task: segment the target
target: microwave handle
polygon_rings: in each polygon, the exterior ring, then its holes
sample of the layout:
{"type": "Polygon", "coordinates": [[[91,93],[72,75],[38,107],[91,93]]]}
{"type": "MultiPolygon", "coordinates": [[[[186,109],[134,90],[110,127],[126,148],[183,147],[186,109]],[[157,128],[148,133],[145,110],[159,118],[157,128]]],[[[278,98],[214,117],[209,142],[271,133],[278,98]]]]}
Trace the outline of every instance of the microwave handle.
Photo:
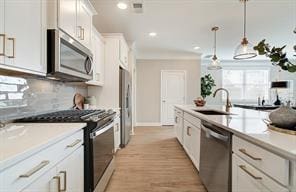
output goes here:
{"type": "Polygon", "coordinates": [[[93,139],[98,136],[102,134],[110,129],[114,127],[114,125],[113,120],[111,123],[103,128],[91,133],[90,134],[90,138],[93,139]]]}

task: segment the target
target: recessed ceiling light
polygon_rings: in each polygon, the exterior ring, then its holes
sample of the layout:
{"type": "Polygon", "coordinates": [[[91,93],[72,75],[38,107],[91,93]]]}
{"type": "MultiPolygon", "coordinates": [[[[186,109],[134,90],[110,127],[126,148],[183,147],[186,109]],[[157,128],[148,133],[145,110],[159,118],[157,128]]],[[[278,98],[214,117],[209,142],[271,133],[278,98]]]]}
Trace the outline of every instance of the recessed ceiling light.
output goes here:
{"type": "Polygon", "coordinates": [[[192,49],[197,50],[201,48],[197,46],[196,46],[192,49]]]}
{"type": "Polygon", "coordinates": [[[157,33],[153,32],[152,32],[148,34],[150,35],[149,36],[153,37],[157,36],[157,33]]]}
{"type": "Polygon", "coordinates": [[[127,9],[128,5],[126,3],[122,2],[118,2],[117,6],[118,8],[123,10],[126,9],[127,9]]]}

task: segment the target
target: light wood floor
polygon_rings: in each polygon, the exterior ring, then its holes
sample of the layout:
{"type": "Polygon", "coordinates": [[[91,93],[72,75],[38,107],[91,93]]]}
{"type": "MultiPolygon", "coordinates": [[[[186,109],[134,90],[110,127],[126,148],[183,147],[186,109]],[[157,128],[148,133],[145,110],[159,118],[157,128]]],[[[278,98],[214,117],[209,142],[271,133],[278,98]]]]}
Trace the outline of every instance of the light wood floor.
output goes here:
{"type": "Polygon", "coordinates": [[[127,147],[118,152],[116,158],[116,170],[113,175],[107,188],[106,192],[207,192],[201,183],[201,182],[196,170],[175,137],[174,130],[172,127],[141,127],[135,129],[135,133],[127,147]]]}

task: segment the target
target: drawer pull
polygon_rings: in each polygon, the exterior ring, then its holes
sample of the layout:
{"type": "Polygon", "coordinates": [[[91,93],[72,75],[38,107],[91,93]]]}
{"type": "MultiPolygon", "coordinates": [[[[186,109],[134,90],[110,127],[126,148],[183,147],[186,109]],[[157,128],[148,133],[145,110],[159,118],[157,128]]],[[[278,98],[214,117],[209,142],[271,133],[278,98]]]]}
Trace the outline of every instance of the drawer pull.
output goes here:
{"type": "Polygon", "coordinates": [[[21,178],[27,178],[31,176],[43,168],[50,163],[48,162],[50,161],[42,161],[41,163],[26,173],[19,176],[21,178]]]}
{"type": "Polygon", "coordinates": [[[81,142],[80,138],[79,140],[78,138],[76,141],[71,144],[67,145],[67,148],[71,148],[75,146],[81,142]]]}
{"type": "Polygon", "coordinates": [[[251,155],[244,149],[239,149],[240,152],[252,159],[257,161],[261,161],[262,159],[261,158],[255,157],[251,155]]]}
{"type": "Polygon", "coordinates": [[[6,35],[4,34],[0,34],[0,38],[1,36],[3,41],[2,49],[2,53],[0,53],[0,56],[5,56],[5,47],[6,39],[6,35]]]}
{"type": "Polygon", "coordinates": [[[240,168],[246,173],[253,178],[257,180],[262,180],[262,177],[259,177],[254,175],[248,170],[247,169],[245,165],[239,165],[240,168]]]}
{"type": "Polygon", "coordinates": [[[61,189],[60,188],[60,192],[66,192],[67,190],[67,175],[66,171],[60,171],[60,173],[64,175],[64,182],[63,187],[65,188],[61,189]]]}
{"type": "Polygon", "coordinates": [[[57,184],[58,186],[57,185],[58,191],[59,192],[60,192],[61,182],[61,180],[59,176],[52,177],[54,178],[52,179],[57,180],[57,184]]]}

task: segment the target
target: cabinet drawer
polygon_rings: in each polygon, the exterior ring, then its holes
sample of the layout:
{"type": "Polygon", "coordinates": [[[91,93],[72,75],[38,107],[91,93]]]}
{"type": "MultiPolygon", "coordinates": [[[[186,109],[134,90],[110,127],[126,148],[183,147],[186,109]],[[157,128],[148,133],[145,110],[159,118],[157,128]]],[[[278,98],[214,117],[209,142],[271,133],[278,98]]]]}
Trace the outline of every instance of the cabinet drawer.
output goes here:
{"type": "Polygon", "coordinates": [[[264,149],[236,136],[233,136],[233,152],[248,162],[252,165],[278,181],[284,185],[287,186],[289,185],[289,161],[279,156],[264,149]]]}
{"type": "Polygon", "coordinates": [[[181,117],[183,117],[183,111],[177,108],[175,108],[175,115],[177,115],[181,117]]]}
{"type": "Polygon", "coordinates": [[[83,130],[77,132],[70,136],[42,150],[28,158],[14,165],[0,173],[0,177],[3,181],[4,185],[0,185],[0,192],[8,192],[13,191],[18,192],[38,178],[45,173],[51,168],[56,165],[56,164],[75,150],[82,145],[83,141],[83,130]]]}
{"type": "Polygon", "coordinates": [[[193,116],[188,113],[185,112],[184,115],[184,119],[189,122],[195,126],[199,128],[201,127],[201,120],[196,117],[193,116]]]}
{"type": "Polygon", "coordinates": [[[240,192],[244,191],[245,192],[250,191],[254,192],[258,191],[259,192],[263,191],[280,192],[288,192],[289,190],[276,182],[251,165],[239,157],[237,155],[233,154],[233,165],[232,169],[233,173],[232,174],[232,191],[235,192],[240,192]]]}

